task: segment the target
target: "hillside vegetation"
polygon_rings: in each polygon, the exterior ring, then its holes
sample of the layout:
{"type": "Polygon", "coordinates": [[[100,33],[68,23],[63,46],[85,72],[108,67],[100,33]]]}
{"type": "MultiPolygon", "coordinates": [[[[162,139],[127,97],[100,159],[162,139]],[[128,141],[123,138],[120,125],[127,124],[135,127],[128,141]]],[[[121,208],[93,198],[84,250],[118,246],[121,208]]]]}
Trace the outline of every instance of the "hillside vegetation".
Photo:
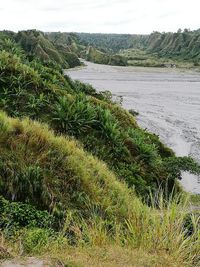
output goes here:
{"type": "Polygon", "coordinates": [[[200,58],[200,32],[198,31],[194,31],[184,30],[183,33],[180,29],[177,33],[160,33],[156,32],[151,34],[147,39],[144,46],[146,49],[152,52],[156,53],[161,57],[163,57],[179,59],[191,61],[194,61],[194,63],[198,63],[200,58]]]}
{"type": "Polygon", "coordinates": [[[129,187],[135,187],[136,192],[140,195],[146,198],[150,190],[155,191],[161,187],[166,189],[170,193],[180,175],[181,168],[190,170],[191,164],[185,166],[185,158],[175,158],[173,152],[160,143],[158,137],[138,128],[134,117],[116,104],[113,103],[102,94],[98,94],[92,87],[76,82],[71,81],[68,77],[64,77],[60,71],[43,65],[34,61],[28,63],[21,58],[4,51],[0,53],[0,84],[1,88],[0,97],[0,108],[5,111],[12,117],[27,117],[46,123],[58,133],[75,137],[82,143],[85,149],[107,163],[110,169],[114,171],[119,178],[124,180],[128,183],[129,187]],[[174,164],[176,168],[174,172],[174,164]]]}
{"type": "MultiPolygon", "coordinates": [[[[191,158],[174,156],[173,151],[163,145],[158,137],[138,127],[135,117],[118,104],[113,102],[110,94],[96,91],[92,86],[75,81],[64,75],[62,69],[68,61],[58,48],[60,44],[59,37],[57,42],[49,40],[45,46],[46,36],[40,32],[30,31],[16,34],[4,31],[0,36],[0,188],[0,221],[1,237],[0,258],[4,259],[9,257],[34,255],[59,259],[64,266],[129,266],[158,266],[158,262],[163,266],[196,266],[200,263],[199,254],[200,235],[199,222],[199,215],[188,211],[188,203],[177,181],[181,176],[181,170],[187,170],[194,173],[200,173],[200,167],[191,158]],[[54,48],[61,58],[61,62],[48,51],[54,48]],[[48,58],[40,57],[39,49],[47,54],[48,58]],[[122,256],[120,260],[116,253],[122,256]],[[35,40],[38,45],[34,45],[35,40]]],[[[72,49],[74,40],[71,35],[67,46],[62,49],[72,49]]]]}
{"type": "MultiPolygon", "coordinates": [[[[172,65],[190,67],[199,66],[200,60],[200,31],[191,31],[186,29],[183,31],[180,30],[175,33],[169,32],[164,33],[154,32],[149,35],[104,34],[99,34],[77,33],[77,37],[80,43],[85,45],[89,45],[94,47],[100,50],[104,53],[109,55],[118,54],[124,57],[124,62],[126,62],[126,65],[147,66],[155,66],[164,67],[172,65]],[[129,53],[126,52],[128,49],[129,53]]],[[[91,61],[95,62],[95,58],[94,60],[93,57],[91,61]]]]}
{"type": "Polygon", "coordinates": [[[81,65],[81,64],[76,54],[64,45],[55,45],[46,37],[44,33],[34,30],[30,30],[26,31],[21,31],[17,33],[6,31],[0,32],[0,48],[3,49],[7,48],[11,50],[16,49],[17,45],[25,53],[29,60],[38,59],[42,61],[50,64],[51,62],[55,63],[64,68],[74,67],[81,65]]]}
{"type": "MultiPolygon", "coordinates": [[[[49,59],[48,55],[54,58],[54,60],[65,67],[73,67],[81,64],[80,63],[77,57],[83,58],[94,63],[123,66],[135,66],[158,67],[171,67],[175,66],[180,67],[199,67],[200,47],[199,45],[200,31],[191,31],[186,29],[183,31],[179,30],[175,33],[169,32],[164,33],[154,32],[148,35],[126,34],[101,34],[79,33],[69,33],[53,32],[45,33],[34,31],[21,32],[17,34],[16,40],[22,45],[24,49],[32,53],[32,51],[44,59],[49,59]]],[[[8,32],[6,33],[13,36],[13,33],[8,32]]]]}

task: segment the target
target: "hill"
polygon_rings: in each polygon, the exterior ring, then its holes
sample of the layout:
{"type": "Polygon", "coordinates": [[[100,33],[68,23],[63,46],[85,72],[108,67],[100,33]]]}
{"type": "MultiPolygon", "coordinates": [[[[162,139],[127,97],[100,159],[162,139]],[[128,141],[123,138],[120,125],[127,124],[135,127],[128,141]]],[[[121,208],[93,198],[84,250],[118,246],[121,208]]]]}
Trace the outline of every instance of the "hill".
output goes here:
{"type": "Polygon", "coordinates": [[[44,61],[53,61],[55,62],[64,68],[79,66],[81,64],[78,58],[81,57],[85,59],[96,63],[123,66],[131,65],[138,66],[147,66],[164,67],[168,66],[189,67],[196,67],[199,65],[200,49],[199,43],[200,33],[199,31],[191,31],[186,29],[183,31],[179,30],[177,33],[168,32],[164,33],[154,32],[150,35],[120,34],[100,34],[78,33],[71,33],[51,32],[45,33],[34,30],[23,31],[16,33],[5,31],[1,32],[1,39],[10,39],[18,44],[24,51],[28,55],[30,60],[36,56],[44,61]]]}
{"type": "Polygon", "coordinates": [[[0,32],[0,38],[1,42],[0,45],[1,49],[5,49],[10,47],[10,49],[17,46],[20,47],[29,59],[30,60],[37,58],[45,62],[52,62],[56,63],[64,68],[74,67],[81,65],[81,64],[76,54],[68,50],[65,46],[61,45],[60,46],[56,46],[46,37],[44,33],[34,30],[30,30],[26,31],[22,31],[17,33],[6,31],[0,32]]]}
{"type": "MultiPolygon", "coordinates": [[[[105,34],[76,33],[78,39],[81,44],[88,46],[92,46],[106,54],[119,54],[124,57],[124,61],[126,62],[126,65],[133,65],[156,66],[164,67],[165,65],[174,64],[178,66],[183,66],[189,64],[189,66],[199,66],[200,48],[199,44],[200,32],[198,31],[191,31],[187,29],[183,31],[179,30],[179,31],[175,33],[169,32],[164,33],[154,32],[149,35],[105,34]],[[129,53],[126,52],[127,49],[129,53]]],[[[91,60],[95,62],[94,58],[91,60]]]]}
{"type": "Polygon", "coordinates": [[[56,67],[52,68],[33,61],[29,63],[21,58],[4,51],[0,53],[0,84],[1,88],[0,97],[0,108],[13,117],[27,117],[46,123],[58,133],[66,134],[74,137],[83,143],[85,149],[100,159],[105,161],[118,177],[126,181],[130,187],[134,186],[137,193],[144,197],[148,195],[149,189],[155,192],[159,187],[167,188],[171,191],[180,175],[181,168],[185,169],[184,163],[179,170],[180,164],[178,164],[173,152],[167,148],[159,141],[158,137],[143,130],[138,127],[134,117],[104,95],[95,91],[91,86],[72,81],[63,75],[56,67]],[[171,171],[173,164],[177,165],[176,169],[176,173],[171,171]]]}
{"type": "Polygon", "coordinates": [[[67,211],[73,210],[85,218],[90,217],[90,209],[95,209],[99,211],[99,216],[112,218],[113,214],[119,218],[125,218],[128,211],[132,204],[131,195],[127,187],[117,179],[104,163],[99,161],[84,151],[80,144],[69,138],[57,137],[45,126],[27,119],[23,120],[8,118],[4,113],[0,113],[0,122],[1,130],[0,141],[1,145],[0,162],[0,174],[1,183],[0,194],[6,198],[15,201],[19,201],[30,204],[42,210],[46,210],[60,217],[67,211]]]}
{"type": "Polygon", "coordinates": [[[175,266],[199,266],[199,214],[190,213],[182,191],[177,182],[181,177],[181,171],[186,170],[200,174],[200,167],[189,157],[176,157],[172,151],[161,143],[158,136],[149,133],[145,130],[138,127],[135,117],[118,104],[113,102],[110,93],[98,93],[92,86],[75,81],[64,75],[62,69],[65,56],[57,50],[55,42],[48,41],[46,47],[46,35],[33,31],[17,34],[10,32],[3,32],[0,37],[0,206],[0,218],[1,240],[0,259],[18,256],[47,256],[54,260],[59,259],[61,265],[69,266],[87,265],[89,259],[92,266],[97,266],[103,262],[104,266],[115,266],[129,262],[134,266],[139,264],[156,266],[159,261],[163,267],[171,263],[175,266]],[[35,45],[35,40],[48,55],[48,59],[41,57],[35,45]],[[48,52],[50,47],[59,53],[62,63],[48,52]],[[122,258],[113,260],[112,251],[117,251],[122,258]],[[144,259],[140,259],[142,254],[144,259]]]}
{"type": "Polygon", "coordinates": [[[156,53],[161,57],[163,57],[179,59],[191,61],[194,61],[194,63],[198,63],[199,62],[200,54],[200,35],[199,31],[190,31],[186,29],[182,32],[180,29],[177,33],[157,33],[159,32],[152,33],[146,41],[145,46],[146,49],[154,53],[156,53]]]}

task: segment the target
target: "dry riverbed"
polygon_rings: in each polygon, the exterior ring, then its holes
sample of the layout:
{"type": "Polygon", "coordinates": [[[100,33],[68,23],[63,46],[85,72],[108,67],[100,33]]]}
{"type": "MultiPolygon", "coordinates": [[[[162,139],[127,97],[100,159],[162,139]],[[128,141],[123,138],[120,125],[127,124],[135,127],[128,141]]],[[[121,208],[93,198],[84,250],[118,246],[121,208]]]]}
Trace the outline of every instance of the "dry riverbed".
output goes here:
{"type": "MultiPolygon", "coordinates": [[[[190,155],[200,163],[200,73],[190,70],[169,69],[159,68],[127,67],[121,67],[102,65],[86,62],[87,66],[82,68],[66,71],[72,78],[91,84],[100,91],[109,90],[117,97],[123,96],[123,106],[127,109],[133,109],[139,112],[138,123],[143,127],[154,133],[159,135],[161,140],[175,151],[178,156],[185,156],[190,155]]],[[[184,172],[181,183],[186,190],[190,192],[200,194],[200,177],[195,176],[184,172]]]]}

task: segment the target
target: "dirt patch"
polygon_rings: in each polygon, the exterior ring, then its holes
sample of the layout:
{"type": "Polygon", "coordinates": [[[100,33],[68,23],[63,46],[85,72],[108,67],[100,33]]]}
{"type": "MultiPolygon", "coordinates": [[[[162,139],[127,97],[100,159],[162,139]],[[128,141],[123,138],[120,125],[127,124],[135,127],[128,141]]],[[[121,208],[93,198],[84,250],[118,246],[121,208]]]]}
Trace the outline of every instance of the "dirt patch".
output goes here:
{"type": "Polygon", "coordinates": [[[3,267],[61,267],[65,266],[60,262],[56,262],[47,260],[38,259],[33,257],[28,257],[30,258],[18,259],[20,258],[15,258],[11,260],[7,260],[3,262],[0,263],[0,266],[3,267]]]}

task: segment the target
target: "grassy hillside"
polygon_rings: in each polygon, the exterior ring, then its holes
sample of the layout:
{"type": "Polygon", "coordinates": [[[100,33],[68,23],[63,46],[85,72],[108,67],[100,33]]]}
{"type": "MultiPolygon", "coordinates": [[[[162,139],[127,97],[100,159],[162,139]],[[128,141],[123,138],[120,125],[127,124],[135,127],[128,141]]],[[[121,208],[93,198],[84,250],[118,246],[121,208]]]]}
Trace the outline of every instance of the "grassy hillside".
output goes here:
{"type": "Polygon", "coordinates": [[[90,45],[86,52],[85,56],[84,56],[86,60],[96,63],[101,64],[115,65],[120,66],[126,66],[127,64],[126,58],[120,55],[114,55],[105,53],[91,46],[90,45]]]}
{"type": "Polygon", "coordinates": [[[102,217],[111,220],[114,214],[115,219],[121,219],[127,217],[128,212],[132,205],[131,195],[126,186],[119,182],[112,172],[109,171],[106,165],[85,152],[80,144],[69,138],[57,137],[45,126],[38,123],[29,121],[28,119],[20,121],[17,119],[8,118],[4,113],[0,113],[0,141],[1,145],[0,160],[0,177],[1,183],[0,190],[0,194],[6,198],[15,201],[19,201],[31,204],[40,209],[45,209],[52,213],[62,217],[66,210],[76,211],[80,217],[90,217],[90,211],[95,210],[102,217]]]}
{"type": "Polygon", "coordinates": [[[85,149],[107,163],[110,169],[114,171],[118,178],[126,181],[130,187],[134,187],[137,193],[146,198],[150,190],[155,191],[160,187],[167,188],[170,193],[176,182],[176,178],[179,178],[181,169],[194,169],[193,164],[185,165],[185,158],[175,158],[173,152],[160,143],[158,137],[138,128],[134,117],[119,106],[113,103],[102,94],[98,94],[92,87],[76,82],[71,81],[68,77],[64,77],[61,72],[54,67],[53,69],[36,62],[27,63],[27,61],[4,51],[0,53],[0,84],[1,88],[0,97],[0,108],[5,111],[12,117],[27,117],[46,123],[58,133],[72,136],[81,141],[85,149]],[[176,173],[172,168],[176,165],[176,173]]]}
{"type": "Polygon", "coordinates": [[[65,68],[73,67],[78,66],[81,64],[76,54],[73,53],[61,45],[59,46],[54,45],[45,35],[45,34],[39,31],[33,30],[29,30],[27,31],[23,31],[16,33],[11,32],[7,31],[0,32],[0,45],[1,49],[5,49],[6,50],[10,49],[11,51],[15,46],[22,50],[29,60],[36,59],[36,58],[45,62],[52,62],[57,64],[65,68]]]}
{"type": "Polygon", "coordinates": [[[172,66],[183,67],[195,67],[199,66],[200,48],[199,44],[200,32],[198,31],[191,31],[187,29],[183,31],[180,30],[176,33],[164,33],[154,32],[149,35],[113,34],[100,34],[78,33],[68,33],[54,32],[44,33],[35,30],[23,31],[16,34],[8,31],[1,32],[0,35],[17,42],[29,57],[30,60],[36,56],[44,61],[53,61],[65,68],[78,66],[80,63],[78,57],[81,57],[93,62],[101,64],[117,65],[121,66],[132,65],[137,66],[168,67],[172,66]]]}
{"type": "MultiPolygon", "coordinates": [[[[200,241],[199,214],[190,213],[187,202],[177,182],[181,175],[181,169],[200,174],[200,168],[192,159],[176,157],[172,151],[160,142],[158,137],[138,127],[135,117],[112,101],[110,93],[99,93],[91,86],[72,80],[63,74],[62,63],[51,57],[47,60],[39,56],[37,52],[28,45],[33,43],[33,39],[42,43],[46,39],[45,35],[34,32],[23,33],[16,38],[14,33],[3,32],[0,37],[0,190],[0,222],[1,236],[0,259],[19,256],[37,256],[59,259],[64,266],[89,266],[115,266],[154,266],[174,264],[170,266],[199,266],[199,247],[200,241]],[[121,255],[120,260],[116,253],[121,255]]],[[[56,45],[50,40],[43,50],[56,45]]],[[[65,55],[60,58],[65,61],[65,55]]]]}
{"type": "Polygon", "coordinates": [[[69,51],[67,52],[71,52],[77,54],[80,58],[83,51],[85,54],[85,49],[86,49],[85,45],[80,44],[76,35],[77,34],[71,33],[51,32],[47,32],[49,33],[45,33],[45,35],[54,45],[59,47],[63,47],[69,51]]]}
{"type": "Polygon", "coordinates": [[[199,262],[200,227],[198,214],[188,214],[187,202],[178,195],[166,202],[162,194],[152,197],[151,207],[146,207],[124,183],[120,182],[105,164],[84,151],[80,143],[68,137],[57,136],[44,125],[27,119],[22,120],[10,118],[1,112],[0,117],[0,174],[1,185],[0,194],[13,202],[0,198],[1,254],[1,260],[18,256],[37,256],[48,259],[54,267],[60,262],[66,266],[89,266],[108,266],[131,266],[153,266],[194,266],[198,266],[199,262]]]}
{"type": "Polygon", "coordinates": [[[185,60],[192,61],[196,64],[198,64],[200,57],[200,32],[198,31],[193,31],[185,30],[182,32],[183,31],[179,31],[176,33],[158,33],[156,32],[151,34],[147,40],[145,44],[145,47],[150,51],[156,53],[161,57],[163,57],[179,59],[185,60]]]}

